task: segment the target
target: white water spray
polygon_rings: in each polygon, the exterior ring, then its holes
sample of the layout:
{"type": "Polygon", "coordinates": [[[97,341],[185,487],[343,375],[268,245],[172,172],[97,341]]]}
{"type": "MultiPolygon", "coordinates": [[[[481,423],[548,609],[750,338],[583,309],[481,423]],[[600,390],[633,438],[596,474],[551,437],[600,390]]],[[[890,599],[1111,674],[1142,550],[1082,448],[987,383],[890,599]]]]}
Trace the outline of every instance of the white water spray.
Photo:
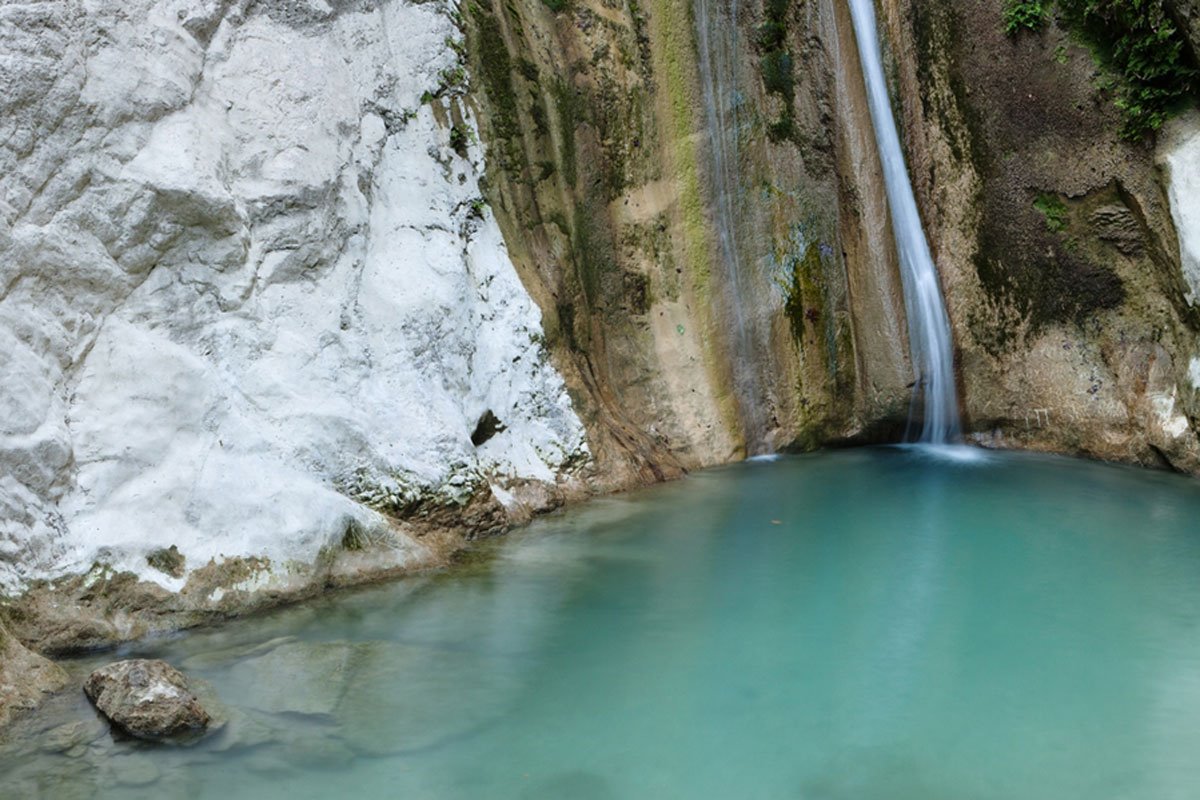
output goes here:
{"type": "Polygon", "coordinates": [[[946,443],[959,438],[960,427],[954,371],[951,330],[940,288],[938,275],[920,220],[888,94],[881,58],[873,0],[848,0],[862,64],[876,140],[884,172],[885,185],[899,257],[908,320],[911,356],[919,390],[923,395],[923,424],[917,441],[924,443],[946,443]]]}

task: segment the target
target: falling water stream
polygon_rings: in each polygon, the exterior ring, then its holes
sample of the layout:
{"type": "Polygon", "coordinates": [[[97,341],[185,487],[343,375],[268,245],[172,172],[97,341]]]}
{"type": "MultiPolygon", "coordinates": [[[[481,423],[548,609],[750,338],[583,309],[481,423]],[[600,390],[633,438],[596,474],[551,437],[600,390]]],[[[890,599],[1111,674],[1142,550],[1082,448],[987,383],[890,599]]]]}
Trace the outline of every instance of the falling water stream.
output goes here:
{"type": "Polygon", "coordinates": [[[919,436],[908,437],[922,443],[940,444],[955,441],[960,432],[950,324],[940,289],[938,274],[920,220],[888,94],[882,63],[873,0],[848,0],[852,16],[878,149],[883,168],[885,185],[899,257],[909,330],[911,358],[923,404],[923,419],[919,436]]]}
{"type": "Polygon", "coordinates": [[[719,246],[717,269],[722,270],[727,291],[727,314],[731,325],[732,369],[748,452],[753,455],[765,450],[767,432],[766,413],[760,398],[762,383],[756,369],[761,357],[761,348],[757,346],[753,303],[738,246],[735,204],[739,189],[739,168],[736,76],[737,40],[737,0],[695,0],[695,19],[698,56],[708,134],[714,199],[713,222],[719,246]]]}

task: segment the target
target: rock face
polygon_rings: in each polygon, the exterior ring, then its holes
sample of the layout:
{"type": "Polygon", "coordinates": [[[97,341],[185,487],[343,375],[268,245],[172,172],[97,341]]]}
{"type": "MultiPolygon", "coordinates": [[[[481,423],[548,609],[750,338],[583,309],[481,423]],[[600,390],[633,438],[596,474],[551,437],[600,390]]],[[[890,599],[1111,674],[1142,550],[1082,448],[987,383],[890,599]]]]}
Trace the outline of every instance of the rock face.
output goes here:
{"type": "Polygon", "coordinates": [[[565,5],[537,0],[484,0],[464,14],[482,132],[492,148],[487,189],[519,271],[546,313],[547,337],[569,372],[597,391],[596,416],[608,422],[590,441],[599,454],[627,451],[667,473],[672,462],[690,469],[773,448],[817,446],[831,440],[861,438],[882,420],[903,418],[908,406],[908,373],[902,306],[886,217],[878,215],[883,199],[860,79],[842,50],[841,2],[792,3],[784,13],[760,2],[740,4],[670,0],[629,4],[584,0],[565,5]],[[763,45],[762,31],[773,32],[769,48],[763,45]]]}
{"type": "Polygon", "coordinates": [[[1193,115],[1174,120],[1152,143],[1122,140],[1120,111],[1098,84],[1094,56],[1053,19],[1042,31],[1005,35],[998,5],[990,0],[884,0],[882,19],[890,42],[912,173],[943,282],[954,327],[968,429],[982,443],[1060,451],[1200,473],[1200,394],[1193,364],[1200,364],[1200,320],[1195,303],[1200,282],[1197,193],[1200,177],[1200,121],[1193,115]]]}
{"type": "Polygon", "coordinates": [[[518,280],[499,229],[478,188],[483,156],[468,105],[452,4],[204,1],[124,2],[63,0],[0,7],[0,390],[0,592],[18,592],[37,579],[87,571],[96,561],[178,591],[191,571],[232,558],[254,557],[262,584],[329,554],[379,547],[385,567],[431,563],[438,549],[404,528],[405,520],[460,518],[464,534],[502,529],[506,520],[500,500],[531,481],[556,488],[589,458],[583,427],[545,348],[540,312],[518,280]],[[489,412],[503,427],[476,447],[471,434],[489,412]],[[174,548],[173,568],[152,567],[147,556],[174,548]]]}
{"type": "Polygon", "coordinates": [[[678,0],[616,10],[605,0],[583,0],[569,12],[540,3],[356,2],[65,0],[0,7],[0,365],[0,594],[23,594],[22,639],[56,651],[89,647],[443,560],[468,536],[491,533],[583,493],[654,481],[765,449],[852,438],[907,410],[904,325],[870,139],[855,124],[857,78],[843,69],[837,5],[827,0],[786,24],[770,57],[754,45],[766,6],[733,21],[718,3],[696,17],[678,0]],[[798,94],[763,81],[773,63],[810,76],[798,94]]]}
{"type": "Polygon", "coordinates": [[[86,695],[105,716],[124,731],[140,738],[157,739],[204,731],[210,721],[210,716],[190,690],[184,675],[163,661],[138,659],[118,662],[94,671],[83,685],[86,695]]]}
{"type": "Polygon", "coordinates": [[[35,708],[47,693],[59,690],[67,684],[67,674],[52,662],[28,650],[9,634],[0,620],[0,728],[8,723],[14,713],[35,708]]]}
{"type": "Polygon", "coordinates": [[[1172,216],[1178,233],[1180,267],[1186,288],[1185,299],[1189,306],[1196,307],[1200,302],[1200,114],[1193,113],[1168,124],[1162,137],[1159,152],[1159,161],[1165,172],[1172,216]]]}
{"type": "Polygon", "coordinates": [[[1192,49],[1194,59],[1200,60],[1200,0],[1164,0],[1164,6],[1173,17],[1176,23],[1185,34],[1192,49]]]}

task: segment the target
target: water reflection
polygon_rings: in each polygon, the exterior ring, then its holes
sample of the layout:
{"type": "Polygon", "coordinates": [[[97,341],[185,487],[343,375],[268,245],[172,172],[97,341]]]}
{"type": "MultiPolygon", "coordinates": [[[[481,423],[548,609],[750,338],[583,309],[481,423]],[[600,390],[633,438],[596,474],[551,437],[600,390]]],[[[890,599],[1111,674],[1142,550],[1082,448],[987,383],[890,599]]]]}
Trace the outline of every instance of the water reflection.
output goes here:
{"type": "MultiPolygon", "coordinates": [[[[1111,790],[1149,800],[1188,796],[1200,780],[1193,754],[1200,745],[1200,580],[1200,489],[1178,477],[1028,456],[994,454],[977,464],[909,448],[827,453],[714,470],[673,485],[607,500],[537,523],[462,570],[337,596],[213,630],[139,643],[121,654],[168,658],[218,698],[221,728],[194,747],[156,748],[113,736],[78,693],[57,698],[47,713],[25,720],[0,749],[0,798],[299,798],[331,796],[457,798],[1052,798],[1109,796],[1111,790]]],[[[74,663],[76,683],[106,656],[74,663]]]]}

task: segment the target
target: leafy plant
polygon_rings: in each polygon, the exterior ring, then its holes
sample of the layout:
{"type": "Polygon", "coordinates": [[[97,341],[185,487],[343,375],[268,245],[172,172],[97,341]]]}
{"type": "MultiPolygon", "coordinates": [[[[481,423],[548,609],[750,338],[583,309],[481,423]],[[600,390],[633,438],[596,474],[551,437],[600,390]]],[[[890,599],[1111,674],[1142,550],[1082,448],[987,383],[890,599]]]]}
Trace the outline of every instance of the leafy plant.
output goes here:
{"type": "MultiPolygon", "coordinates": [[[[1111,75],[1098,87],[1115,93],[1115,104],[1123,113],[1122,135],[1134,141],[1158,130],[1170,115],[1196,88],[1197,70],[1191,62],[1184,38],[1161,0],[1007,0],[1003,14],[1005,31],[1012,36],[1023,30],[1037,31],[1044,27],[1056,5],[1063,23],[1091,46],[1097,58],[1111,75]]],[[[1066,51],[1054,53],[1057,61],[1065,61],[1066,51]]]]}
{"type": "Polygon", "coordinates": [[[1046,226],[1052,232],[1063,232],[1068,226],[1068,208],[1059,196],[1049,193],[1040,193],[1032,204],[1043,215],[1046,226]]]}
{"type": "Polygon", "coordinates": [[[1017,35],[1021,30],[1038,31],[1046,24],[1048,17],[1052,0],[1008,0],[1003,13],[1005,31],[1009,35],[1017,35]]]}
{"type": "Polygon", "coordinates": [[[1123,134],[1129,139],[1138,139],[1160,128],[1170,114],[1186,97],[1194,92],[1197,73],[1188,56],[1183,36],[1165,8],[1162,0],[1058,0],[1064,18],[1092,44],[1101,62],[1119,77],[1115,86],[1116,104],[1124,114],[1123,134]]]}
{"type": "Polygon", "coordinates": [[[451,127],[449,145],[461,156],[465,158],[467,155],[467,148],[470,141],[469,132],[459,125],[455,125],[451,127]]]}

